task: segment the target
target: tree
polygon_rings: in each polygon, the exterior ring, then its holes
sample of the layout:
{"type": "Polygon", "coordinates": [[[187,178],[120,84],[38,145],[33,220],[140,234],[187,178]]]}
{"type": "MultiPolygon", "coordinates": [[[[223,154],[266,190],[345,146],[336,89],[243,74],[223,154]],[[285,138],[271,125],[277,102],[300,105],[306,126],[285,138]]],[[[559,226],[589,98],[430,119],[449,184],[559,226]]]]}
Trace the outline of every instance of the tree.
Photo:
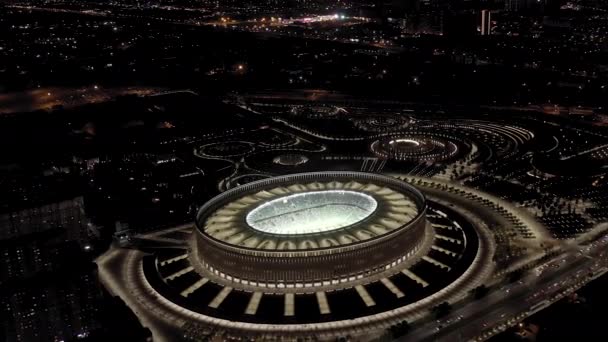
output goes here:
{"type": "Polygon", "coordinates": [[[411,327],[407,321],[403,321],[391,326],[389,329],[391,333],[393,338],[398,338],[405,335],[409,331],[411,327]]]}
{"type": "Polygon", "coordinates": [[[436,306],[431,309],[432,311],[436,316],[436,318],[440,318],[445,316],[452,310],[451,305],[447,302],[442,302],[442,303],[436,306]]]}
{"type": "Polygon", "coordinates": [[[482,298],[489,292],[488,288],[484,285],[483,284],[475,288],[470,291],[476,300],[482,298]]]}

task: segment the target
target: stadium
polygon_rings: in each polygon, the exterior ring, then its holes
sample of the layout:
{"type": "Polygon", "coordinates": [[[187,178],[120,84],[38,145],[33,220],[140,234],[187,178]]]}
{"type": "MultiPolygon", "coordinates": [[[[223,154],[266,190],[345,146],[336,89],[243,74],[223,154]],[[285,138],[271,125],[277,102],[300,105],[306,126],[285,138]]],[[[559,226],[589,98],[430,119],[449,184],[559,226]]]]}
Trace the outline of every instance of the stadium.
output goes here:
{"type": "Polygon", "coordinates": [[[404,320],[413,321],[427,314],[431,308],[443,302],[461,298],[490,275],[495,246],[483,218],[496,212],[490,207],[471,202],[468,192],[439,183],[358,172],[330,171],[295,174],[259,179],[223,192],[200,207],[194,224],[137,236],[138,248],[115,249],[100,261],[103,282],[128,302],[157,336],[195,340],[218,333],[225,337],[271,339],[295,338],[333,340],[337,337],[372,335],[404,320]]]}
{"type": "Polygon", "coordinates": [[[424,243],[426,227],[424,195],[412,186],[388,177],[350,172],[322,172],[290,175],[258,181],[226,192],[207,203],[197,214],[197,251],[202,265],[216,274],[237,281],[251,282],[266,285],[284,284],[310,286],[318,282],[342,282],[385,270],[413,257],[424,243]]]}

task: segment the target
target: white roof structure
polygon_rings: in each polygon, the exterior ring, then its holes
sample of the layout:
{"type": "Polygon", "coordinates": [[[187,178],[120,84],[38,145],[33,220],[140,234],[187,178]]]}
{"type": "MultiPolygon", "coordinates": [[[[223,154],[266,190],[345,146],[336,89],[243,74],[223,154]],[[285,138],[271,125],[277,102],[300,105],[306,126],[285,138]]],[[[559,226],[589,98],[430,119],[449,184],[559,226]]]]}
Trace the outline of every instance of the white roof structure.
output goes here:
{"type": "Polygon", "coordinates": [[[266,250],[306,250],[342,246],[363,241],[386,234],[407,224],[418,215],[418,207],[414,200],[404,193],[380,183],[353,181],[343,182],[339,181],[317,182],[270,187],[254,193],[245,195],[227,203],[208,216],[202,227],[204,233],[217,240],[241,247],[266,250]]]}

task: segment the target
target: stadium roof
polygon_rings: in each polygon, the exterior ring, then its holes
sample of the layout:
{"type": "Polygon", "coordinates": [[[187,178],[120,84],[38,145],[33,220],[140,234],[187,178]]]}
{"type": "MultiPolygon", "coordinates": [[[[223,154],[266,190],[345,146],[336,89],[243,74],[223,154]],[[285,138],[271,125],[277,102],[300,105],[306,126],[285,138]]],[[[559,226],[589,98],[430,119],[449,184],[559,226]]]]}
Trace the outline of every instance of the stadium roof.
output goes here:
{"type": "Polygon", "coordinates": [[[298,174],[315,176],[297,179],[292,175],[251,183],[245,188],[222,194],[199,212],[198,227],[206,235],[217,242],[241,248],[261,250],[305,250],[338,247],[370,240],[390,233],[407,225],[418,217],[424,204],[424,197],[414,188],[404,183],[393,183],[382,176],[370,175],[359,173],[344,173],[345,177],[336,177],[339,173],[324,173],[298,174]]]}

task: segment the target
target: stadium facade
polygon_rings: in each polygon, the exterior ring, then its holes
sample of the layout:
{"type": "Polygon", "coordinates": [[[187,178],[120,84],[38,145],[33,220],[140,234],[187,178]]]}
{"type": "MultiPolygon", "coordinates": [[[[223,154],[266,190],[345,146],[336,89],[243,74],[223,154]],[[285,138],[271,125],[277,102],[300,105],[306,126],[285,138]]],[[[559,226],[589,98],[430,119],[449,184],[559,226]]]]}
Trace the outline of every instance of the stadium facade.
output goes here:
{"type": "Polygon", "coordinates": [[[384,176],[352,172],[316,172],[277,177],[254,182],[226,192],[213,199],[200,209],[197,218],[196,247],[200,264],[209,271],[232,282],[268,287],[310,288],[316,285],[328,285],[348,282],[383,271],[416,257],[424,243],[426,228],[426,204],[423,194],[409,184],[384,176]]]}

